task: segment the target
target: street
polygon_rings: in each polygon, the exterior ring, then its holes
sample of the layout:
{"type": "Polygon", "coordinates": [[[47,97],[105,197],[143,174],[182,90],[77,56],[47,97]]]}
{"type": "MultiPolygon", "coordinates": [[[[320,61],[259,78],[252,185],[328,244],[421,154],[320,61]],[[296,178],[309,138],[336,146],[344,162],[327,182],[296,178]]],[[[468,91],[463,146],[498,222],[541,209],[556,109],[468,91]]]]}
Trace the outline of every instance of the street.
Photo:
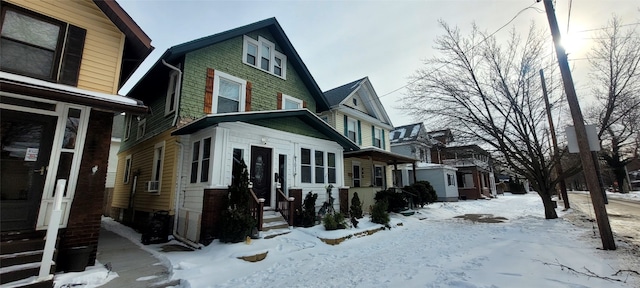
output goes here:
{"type": "MultiPolygon", "coordinates": [[[[606,209],[608,214],[611,227],[614,233],[619,237],[624,238],[628,241],[636,245],[640,246],[640,202],[636,202],[628,200],[618,199],[609,197],[608,200],[609,204],[606,205],[606,209]]],[[[595,215],[590,197],[588,194],[569,193],[569,199],[571,207],[582,212],[591,219],[595,219],[595,215]]],[[[558,203],[562,206],[561,202],[558,203]]]]}

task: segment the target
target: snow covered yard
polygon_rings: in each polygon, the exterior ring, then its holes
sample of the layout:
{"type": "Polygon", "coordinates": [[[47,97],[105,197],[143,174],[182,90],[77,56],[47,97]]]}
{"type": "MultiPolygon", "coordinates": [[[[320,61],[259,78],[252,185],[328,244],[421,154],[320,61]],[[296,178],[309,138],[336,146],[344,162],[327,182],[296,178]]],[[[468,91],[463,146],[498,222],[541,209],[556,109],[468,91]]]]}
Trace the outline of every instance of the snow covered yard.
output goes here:
{"type": "MultiPolygon", "coordinates": [[[[562,212],[558,208],[559,219],[545,221],[541,201],[535,193],[523,195],[505,195],[493,200],[464,201],[455,203],[436,203],[421,209],[413,216],[392,215],[392,229],[379,232],[363,237],[360,232],[380,227],[363,219],[358,229],[327,231],[320,225],[310,228],[295,228],[291,233],[270,239],[254,240],[250,243],[222,244],[216,241],[200,250],[191,252],[161,252],[163,244],[140,246],[166,259],[173,267],[173,279],[184,279],[183,287],[330,287],[640,287],[640,277],[627,272],[612,276],[619,270],[640,271],[640,261],[632,248],[617,240],[618,251],[602,251],[600,239],[588,225],[574,224],[564,219],[567,213],[578,213],[572,211],[562,212]],[[508,218],[504,223],[481,223],[452,217],[473,213],[493,215],[508,218]],[[268,252],[267,257],[260,262],[250,263],[236,257],[268,252]],[[338,238],[356,234],[337,246],[325,244],[319,238],[338,238]],[[579,274],[564,267],[617,280],[606,280],[579,274]]],[[[107,218],[103,223],[107,228],[138,243],[141,235],[107,218]]]]}

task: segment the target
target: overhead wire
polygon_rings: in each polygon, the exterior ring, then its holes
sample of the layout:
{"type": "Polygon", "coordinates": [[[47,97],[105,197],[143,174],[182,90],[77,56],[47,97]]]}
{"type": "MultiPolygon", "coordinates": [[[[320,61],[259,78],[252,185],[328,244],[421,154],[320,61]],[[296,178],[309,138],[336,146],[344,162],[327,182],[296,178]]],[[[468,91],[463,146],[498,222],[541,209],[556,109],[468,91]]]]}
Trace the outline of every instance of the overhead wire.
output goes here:
{"type": "MultiPolygon", "coordinates": [[[[486,41],[503,29],[512,22],[525,11],[529,9],[535,10],[540,13],[544,13],[544,11],[536,7],[532,7],[537,3],[533,3],[517,12],[510,20],[500,27],[495,31],[482,39],[482,40],[470,48],[473,50],[478,46],[486,41]]],[[[382,98],[388,96],[421,80],[426,77],[426,75],[418,78],[402,86],[380,96],[377,98],[382,98]]],[[[455,60],[451,60],[446,62],[440,66],[432,70],[428,74],[438,71],[443,68],[452,63],[455,60]]]]}

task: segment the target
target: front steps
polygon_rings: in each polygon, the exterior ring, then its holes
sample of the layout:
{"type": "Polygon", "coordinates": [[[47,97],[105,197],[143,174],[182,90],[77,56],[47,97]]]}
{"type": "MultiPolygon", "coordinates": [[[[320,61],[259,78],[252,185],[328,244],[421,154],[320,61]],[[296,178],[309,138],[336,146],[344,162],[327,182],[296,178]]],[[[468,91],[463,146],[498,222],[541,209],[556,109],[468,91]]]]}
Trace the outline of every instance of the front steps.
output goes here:
{"type": "MultiPolygon", "coordinates": [[[[53,279],[47,281],[32,283],[38,275],[44,247],[44,231],[32,231],[30,232],[3,232],[0,236],[0,284],[3,287],[53,287],[53,279]]],[[[51,268],[50,274],[55,273],[55,263],[51,268]]]]}
{"type": "Polygon", "coordinates": [[[263,214],[263,225],[262,238],[267,239],[275,237],[281,235],[286,234],[290,232],[289,225],[282,215],[278,212],[271,210],[265,210],[263,214]]]}

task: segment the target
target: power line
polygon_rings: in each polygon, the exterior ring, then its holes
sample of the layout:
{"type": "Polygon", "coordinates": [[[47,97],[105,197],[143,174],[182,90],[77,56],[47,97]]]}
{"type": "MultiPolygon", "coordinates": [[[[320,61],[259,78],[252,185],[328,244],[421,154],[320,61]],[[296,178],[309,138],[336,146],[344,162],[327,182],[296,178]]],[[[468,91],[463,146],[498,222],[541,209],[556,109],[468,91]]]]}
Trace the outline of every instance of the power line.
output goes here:
{"type": "MultiPolygon", "coordinates": [[[[572,32],[575,33],[589,32],[593,31],[611,29],[615,27],[611,27],[607,26],[608,27],[605,27],[589,29],[574,31],[572,32]]],[[[619,25],[616,27],[623,27],[636,25],[640,24],[640,22],[636,22],[634,23],[619,25]]]]}
{"type": "MultiPolygon", "coordinates": [[[[534,3],[522,9],[513,16],[510,20],[495,31],[489,35],[473,46],[472,45],[471,50],[475,49],[478,46],[484,42],[503,29],[512,22],[520,15],[525,11],[529,9],[535,10],[540,13],[544,13],[545,12],[536,7],[532,7],[537,3],[534,3]]],[[[398,91],[425,78],[426,75],[414,80],[400,87],[382,95],[377,98],[382,98],[398,91]]],[[[445,63],[426,74],[430,74],[439,70],[452,63],[455,60],[452,60],[445,63]]]]}

